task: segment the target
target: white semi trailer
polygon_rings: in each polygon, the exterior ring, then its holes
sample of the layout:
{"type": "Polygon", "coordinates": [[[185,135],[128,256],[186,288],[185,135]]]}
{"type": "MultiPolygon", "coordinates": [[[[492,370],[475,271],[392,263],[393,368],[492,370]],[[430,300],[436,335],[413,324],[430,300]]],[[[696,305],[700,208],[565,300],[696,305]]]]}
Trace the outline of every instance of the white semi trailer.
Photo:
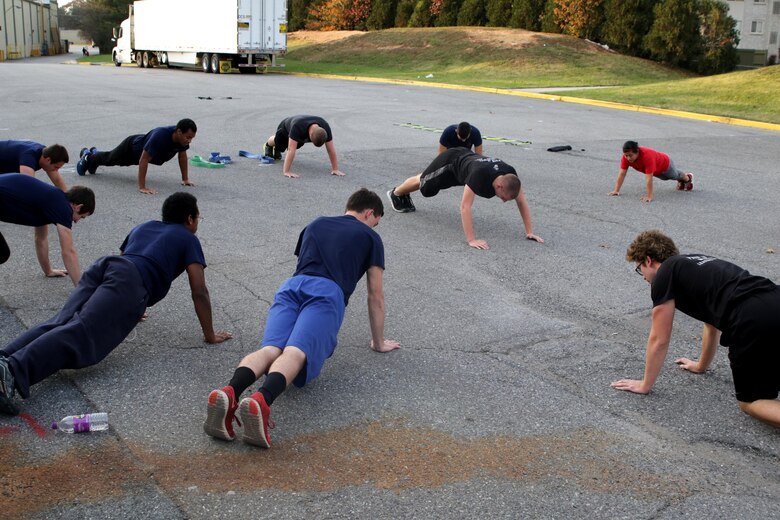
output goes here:
{"type": "Polygon", "coordinates": [[[254,72],[258,69],[276,65],[276,57],[285,54],[287,43],[287,23],[286,0],[137,0],[129,5],[129,16],[114,32],[116,46],[112,51],[112,59],[117,66],[134,62],[140,67],[158,66],[200,68],[205,72],[214,73],[224,72],[232,67],[244,72],[254,72]]]}

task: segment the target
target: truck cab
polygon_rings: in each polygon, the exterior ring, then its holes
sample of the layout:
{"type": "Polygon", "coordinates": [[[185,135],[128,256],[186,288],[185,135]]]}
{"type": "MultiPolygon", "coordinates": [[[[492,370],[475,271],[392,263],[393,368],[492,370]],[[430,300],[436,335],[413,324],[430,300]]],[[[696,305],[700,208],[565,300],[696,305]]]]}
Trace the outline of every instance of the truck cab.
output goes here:
{"type": "Polygon", "coordinates": [[[114,28],[113,33],[115,44],[115,46],[112,51],[112,59],[116,66],[120,66],[124,63],[132,63],[131,29],[130,24],[131,20],[128,18],[121,23],[120,27],[114,28]]]}

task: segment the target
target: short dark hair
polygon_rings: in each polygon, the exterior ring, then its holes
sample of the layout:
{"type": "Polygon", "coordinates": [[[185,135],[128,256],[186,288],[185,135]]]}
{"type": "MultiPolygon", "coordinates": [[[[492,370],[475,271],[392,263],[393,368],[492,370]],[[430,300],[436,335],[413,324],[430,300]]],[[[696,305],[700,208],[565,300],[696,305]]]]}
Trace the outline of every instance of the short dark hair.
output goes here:
{"type": "Polygon", "coordinates": [[[199,210],[197,204],[197,198],[189,193],[183,192],[177,192],[167,197],[162,206],[162,218],[164,222],[183,224],[187,221],[188,217],[195,218],[199,216],[199,210]]]}
{"type": "Polygon", "coordinates": [[[638,152],[638,146],[639,148],[638,142],[630,140],[626,141],[623,145],[623,153],[630,152],[628,151],[636,153],[638,152]]]}
{"type": "Polygon", "coordinates": [[[176,126],[176,129],[181,131],[182,133],[186,133],[191,130],[196,133],[197,131],[197,127],[194,121],[188,118],[184,118],[179,121],[176,126]]]}
{"type": "Polygon", "coordinates": [[[320,147],[327,142],[328,135],[326,130],[322,127],[318,127],[313,130],[311,138],[312,143],[317,147],[320,147]]]}
{"type": "Polygon", "coordinates": [[[65,194],[67,200],[71,203],[77,205],[81,203],[82,207],[78,214],[82,215],[93,214],[95,210],[95,196],[93,191],[88,187],[76,185],[71,187],[65,194]]]}
{"type": "Polygon", "coordinates": [[[679,254],[678,248],[670,237],[659,230],[647,230],[638,234],[626,251],[626,261],[635,263],[644,262],[648,257],[658,262],[662,262],[671,257],[679,254]]]}
{"type": "Polygon", "coordinates": [[[513,199],[518,197],[521,187],[521,183],[518,176],[514,174],[503,174],[503,180],[504,188],[507,192],[513,199]]]}
{"type": "Polygon", "coordinates": [[[67,151],[65,147],[59,144],[54,144],[44,148],[42,152],[42,156],[50,159],[52,163],[57,163],[61,162],[65,163],[69,162],[69,156],[67,151]]]}
{"type": "Polygon", "coordinates": [[[467,122],[460,122],[457,128],[457,135],[462,139],[467,139],[470,135],[472,129],[471,125],[467,122]]]}
{"type": "Polygon", "coordinates": [[[346,211],[350,211],[361,212],[368,209],[373,210],[375,215],[380,217],[384,215],[384,208],[382,200],[376,193],[365,188],[360,188],[349,197],[346,206],[346,211]]]}

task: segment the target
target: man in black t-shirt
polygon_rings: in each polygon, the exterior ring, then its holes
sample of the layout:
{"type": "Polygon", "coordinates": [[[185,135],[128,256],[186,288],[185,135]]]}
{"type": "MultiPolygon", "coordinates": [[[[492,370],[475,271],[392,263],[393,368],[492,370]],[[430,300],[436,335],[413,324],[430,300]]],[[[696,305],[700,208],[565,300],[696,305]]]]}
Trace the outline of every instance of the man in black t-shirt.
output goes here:
{"type": "Polygon", "coordinates": [[[643,380],[619,380],[612,383],[612,388],[643,394],[649,393],[661,369],[669,347],[675,308],[704,323],[701,355],[697,362],[684,357],[674,360],[682,368],[694,373],[703,373],[710,365],[715,355],[718,343],[729,348],[729,358],[738,402],[741,409],[753,417],[780,429],[780,403],[777,399],[780,389],[780,319],[780,288],[770,280],[754,275],[734,264],[706,255],[680,255],[672,239],[657,230],[641,232],[627,249],[626,259],[637,264],[636,270],[650,284],[653,304],[651,333],[648,340],[645,372],[643,380]]]}
{"type": "Polygon", "coordinates": [[[425,197],[433,197],[441,190],[457,186],[465,186],[461,203],[461,219],[467,243],[472,247],[478,249],[489,249],[487,242],[476,238],[473,228],[471,210],[475,197],[491,198],[497,196],[503,201],[515,200],[524,224],[527,239],[543,243],[543,239],[534,233],[530,210],[515,169],[501,160],[482,156],[462,147],[447,150],[437,156],[429,166],[420,174],[410,177],[397,187],[388,191],[388,197],[394,210],[403,213],[416,211],[409,194],[418,190],[425,197]]]}
{"type": "Polygon", "coordinates": [[[281,158],[282,152],[288,151],[283,164],[283,176],[299,179],[300,175],[291,171],[293,161],[297,149],[302,147],[305,143],[310,142],[319,148],[324,144],[330,160],[332,175],[341,176],[346,175],[339,170],[336,154],[332,139],[332,133],[329,125],[322,117],[307,115],[295,115],[287,118],[280,122],[275,134],[269,137],[264,148],[264,154],[277,160],[281,158]]]}

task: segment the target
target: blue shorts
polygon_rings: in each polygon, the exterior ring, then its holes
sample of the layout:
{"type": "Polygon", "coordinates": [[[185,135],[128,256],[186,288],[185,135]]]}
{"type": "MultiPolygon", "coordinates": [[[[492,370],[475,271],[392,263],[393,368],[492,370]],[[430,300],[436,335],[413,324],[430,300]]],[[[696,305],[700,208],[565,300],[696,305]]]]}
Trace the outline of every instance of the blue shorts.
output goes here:
{"type": "Polygon", "coordinates": [[[313,380],[318,376],[325,362],[333,353],[337,344],[337,336],[343,320],[345,308],[344,294],[338,284],[327,278],[304,275],[298,275],[286,280],[277,291],[269,311],[261,346],[272,346],[283,349],[287,346],[293,346],[303,351],[306,356],[306,363],[293,382],[296,386],[301,387],[313,380]]]}

